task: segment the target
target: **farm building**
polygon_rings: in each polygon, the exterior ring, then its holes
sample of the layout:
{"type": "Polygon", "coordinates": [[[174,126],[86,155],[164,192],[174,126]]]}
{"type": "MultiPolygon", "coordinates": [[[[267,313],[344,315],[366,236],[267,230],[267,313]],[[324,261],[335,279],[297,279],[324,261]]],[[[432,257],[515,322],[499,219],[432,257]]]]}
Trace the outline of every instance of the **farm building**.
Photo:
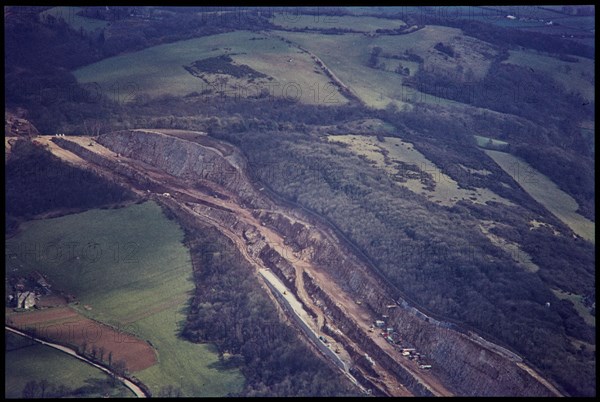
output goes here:
{"type": "Polygon", "coordinates": [[[25,292],[21,292],[17,293],[17,308],[20,308],[29,309],[35,306],[36,302],[35,297],[35,293],[32,291],[23,291],[25,292]]]}

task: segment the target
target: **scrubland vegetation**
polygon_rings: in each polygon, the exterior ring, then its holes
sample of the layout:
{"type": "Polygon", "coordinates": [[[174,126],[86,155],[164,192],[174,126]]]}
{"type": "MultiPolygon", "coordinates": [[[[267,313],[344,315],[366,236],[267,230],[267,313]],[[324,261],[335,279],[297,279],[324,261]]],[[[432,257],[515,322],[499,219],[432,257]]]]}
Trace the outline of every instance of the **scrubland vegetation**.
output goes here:
{"type": "MultiPolygon", "coordinates": [[[[273,25],[282,18],[250,9],[241,24],[225,17],[211,18],[200,12],[183,13],[167,8],[157,8],[148,20],[116,20],[102,33],[76,32],[64,21],[37,20],[35,12],[6,21],[6,107],[26,109],[28,117],[42,133],[99,134],[122,128],[164,128],[200,130],[238,146],[246,156],[252,177],[292,204],[319,214],[362,251],[397,290],[425,311],[474,330],[520,354],[570,395],[595,396],[595,329],[592,325],[595,273],[595,247],[584,238],[576,237],[567,225],[488,155],[491,148],[521,159],[557,186],[570,200],[569,211],[585,217],[593,233],[595,185],[593,120],[594,48],[583,42],[524,30],[478,20],[388,12],[386,17],[416,30],[410,33],[371,31],[377,15],[355,27],[369,32],[343,33],[352,18],[344,18],[335,32],[304,31],[298,26],[273,25]],[[344,103],[304,102],[282,97],[229,97],[184,90],[196,77],[183,67],[228,53],[238,68],[222,71],[232,76],[255,71],[255,75],[296,74],[290,58],[307,60],[300,73],[326,84],[331,78],[300,47],[312,52],[359,98],[344,103]],[[384,170],[345,146],[327,141],[330,134],[363,136],[407,142],[467,192],[483,187],[509,202],[477,203],[467,199],[443,206],[399,184],[407,178],[390,175],[384,158],[384,170]],[[125,62],[155,54],[165,76],[181,78],[179,93],[147,97],[110,76],[108,57],[142,76],[146,65],[125,62]],[[187,62],[165,63],[181,47],[244,35],[246,49],[216,50],[205,48],[187,62]],[[494,222],[490,232],[523,250],[539,270],[524,270],[506,250],[493,244],[479,226],[481,221],[494,222]],[[120,97],[102,96],[90,82],[102,76],[104,88],[119,82],[120,97]],[[267,66],[255,60],[268,49],[288,60],[267,66]],[[250,41],[260,33],[233,30],[270,30],[290,42],[272,38],[250,41]],[[371,119],[382,122],[382,129],[368,128],[360,122],[371,119]],[[532,229],[531,221],[544,223],[532,229]]],[[[209,229],[201,234],[185,228],[193,262],[196,287],[183,332],[191,341],[213,343],[221,357],[213,368],[241,371],[246,381],[234,395],[337,395],[354,393],[311,353],[289,326],[279,321],[274,308],[244,267],[230,243],[209,229]],[[221,261],[212,260],[215,250],[228,250],[221,261]]],[[[58,163],[42,151],[17,141],[7,164],[7,218],[14,230],[18,221],[59,207],[90,208],[131,199],[125,190],[58,163]],[[59,171],[56,182],[47,178],[59,171]]],[[[85,16],[101,20],[110,16],[90,7],[85,16]]],[[[145,80],[156,86],[157,94],[165,88],[149,73],[145,80]]],[[[208,65],[199,63],[196,73],[216,73],[208,65]]],[[[300,21],[314,20],[308,12],[300,21]]]]}

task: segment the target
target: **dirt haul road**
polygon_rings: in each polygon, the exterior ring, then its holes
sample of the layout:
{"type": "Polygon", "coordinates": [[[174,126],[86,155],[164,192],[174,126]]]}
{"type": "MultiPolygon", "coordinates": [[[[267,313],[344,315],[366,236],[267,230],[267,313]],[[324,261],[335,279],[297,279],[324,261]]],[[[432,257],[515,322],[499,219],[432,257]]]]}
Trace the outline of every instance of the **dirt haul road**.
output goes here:
{"type": "MultiPolygon", "coordinates": [[[[281,309],[301,329],[301,333],[307,341],[354,382],[358,378],[363,387],[378,395],[405,396],[413,394],[443,396],[455,395],[436,376],[434,371],[423,370],[416,361],[409,360],[393,345],[370,327],[375,317],[372,311],[358,304],[353,296],[321,267],[314,264],[310,254],[295,251],[286,241],[286,236],[278,232],[273,225],[265,225],[261,217],[263,213],[280,216],[311,230],[317,237],[332,238],[334,246],[340,242],[331,233],[314,227],[297,211],[284,208],[266,197],[258,195],[268,207],[250,208],[240,195],[212,181],[195,179],[188,180],[168,174],[159,166],[164,160],[158,159],[146,164],[138,154],[128,155],[136,159],[117,154],[89,137],[67,137],[59,149],[51,147],[51,151],[68,162],[92,169],[104,176],[126,185],[139,194],[149,196],[174,211],[188,222],[195,219],[213,226],[233,241],[245,259],[255,267],[255,273],[265,282],[281,309]],[[295,291],[284,285],[259,256],[263,246],[268,245],[293,268],[295,291]],[[330,301],[329,310],[315,295],[315,286],[323,292],[324,297],[330,301]],[[71,149],[79,158],[75,158],[59,150],[62,146],[71,149]],[[342,317],[333,318],[331,309],[342,312],[342,317]],[[372,364],[365,364],[365,347],[371,351],[367,360],[372,364]],[[311,292],[307,291],[305,277],[311,281],[311,292]],[[333,336],[325,336],[323,330],[325,326],[333,336]],[[247,237],[248,232],[255,233],[253,241],[247,237]],[[324,339],[330,347],[324,349],[324,339]],[[72,150],[71,143],[79,144],[72,150]],[[332,349],[340,353],[329,353],[332,349]]],[[[241,173],[234,179],[250,183],[236,154],[226,157],[241,173]]],[[[224,157],[222,150],[231,147],[221,144],[212,151],[224,157]]],[[[155,129],[150,135],[169,136],[155,129]]],[[[253,189],[255,195],[260,193],[253,189]]]]}
{"type": "MultiPolygon", "coordinates": [[[[216,198],[186,185],[179,180],[157,169],[152,168],[135,160],[120,156],[97,143],[90,137],[65,137],[66,140],[74,142],[102,157],[116,160],[120,163],[134,168],[138,172],[157,182],[162,184],[161,193],[157,194],[156,200],[163,203],[176,203],[183,210],[214,226],[233,241],[246,259],[254,265],[258,272],[269,272],[260,259],[248,254],[246,240],[227,225],[212,217],[207,213],[197,213],[203,209],[216,210],[217,206],[223,210],[230,210],[236,221],[253,227],[259,231],[269,245],[291,264],[296,271],[296,280],[297,296],[288,290],[279,295],[285,299],[298,298],[297,303],[291,303],[292,309],[284,309],[294,314],[307,324],[314,336],[309,338],[310,343],[316,345],[317,349],[339,368],[356,384],[357,380],[347,371],[351,366],[360,371],[363,376],[382,388],[380,394],[395,396],[408,396],[412,393],[389,371],[375,361],[373,368],[379,378],[375,378],[367,372],[363,372],[350,357],[344,346],[325,336],[321,330],[326,323],[335,331],[341,332],[332,321],[327,319],[321,308],[317,306],[305,290],[302,272],[315,272],[315,267],[295,257],[293,250],[287,245],[281,235],[262,225],[249,210],[241,207],[236,201],[237,197],[220,186],[217,191],[228,196],[228,200],[216,198]],[[319,337],[326,339],[330,349],[337,357],[333,359],[330,353],[323,353],[323,342],[319,337]],[[306,306],[318,316],[313,320],[301,306],[306,306]],[[343,365],[339,365],[339,360],[343,361],[343,365]],[[214,205],[213,209],[206,205],[214,205]],[[165,192],[170,196],[164,197],[165,192]],[[314,342],[315,337],[319,342],[314,342]]],[[[50,150],[57,156],[83,167],[90,168],[91,162],[78,157],[74,158],[71,153],[53,145],[50,150]]],[[[369,314],[365,311],[360,312],[350,296],[344,297],[342,303],[347,310],[357,312],[363,321],[369,320],[369,314]]],[[[315,278],[321,278],[320,283],[322,287],[338,294],[344,292],[338,287],[333,288],[334,282],[326,278],[325,273],[319,273],[315,278]]],[[[272,281],[276,275],[260,275],[264,281],[269,282],[269,289],[274,292],[283,288],[272,281]]],[[[353,343],[353,349],[362,355],[365,354],[357,344],[353,343]]],[[[94,170],[102,170],[105,177],[111,173],[95,165],[94,170]]],[[[143,188],[136,188],[138,194],[148,194],[143,188]]],[[[205,183],[211,187],[215,187],[215,183],[205,183]]],[[[41,141],[48,141],[47,137],[41,141]]],[[[375,340],[376,335],[371,334],[375,340]]]]}

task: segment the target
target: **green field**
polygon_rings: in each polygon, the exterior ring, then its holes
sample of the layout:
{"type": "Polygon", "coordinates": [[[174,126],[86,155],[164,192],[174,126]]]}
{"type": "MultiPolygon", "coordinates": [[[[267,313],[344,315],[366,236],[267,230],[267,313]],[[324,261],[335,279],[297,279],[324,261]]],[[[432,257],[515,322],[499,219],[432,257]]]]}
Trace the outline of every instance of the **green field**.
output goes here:
{"type": "Polygon", "coordinates": [[[526,270],[533,273],[539,271],[539,266],[534,263],[530,254],[522,250],[520,245],[510,241],[491,232],[490,230],[498,226],[494,221],[488,220],[480,220],[479,226],[482,232],[491,242],[491,243],[507,252],[513,259],[513,261],[526,270]]]}
{"type": "Polygon", "coordinates": [[[537,201],[580,236],[594,243],[595,241],[595,223],[577,213],[578,205],[575,199],[563,191],[553,182],[547,177],[535,169],[522,159],[505,152],[486,150],[485,152],[504,170],[526,191],[537,201]]]}
{"type": "Polygon", "coordinates": [[[223,75],[212,74],[209,78],[215,81],[229,79],[224,86],[227,96],[239,96],[254,95],[264,88],[272,96],[298,100],[311,104],[319,104],[334,100],[338,103],[348,102],[335,88],[328,86],[329,80],[318,68],[315,62],[306,54],[278,39],[246,31],[237,31],[228,33],[192,39],[151,47],[140,51],[112,57],[76,70],[72,72],[80,83],[97,82],[104,93],[123,102],[132,101],[136,96],[144,94],[154,97],[167,94],[180,96],[215,88],[203,80],[192,75],[183,68],[198,60],[230,53],[234,62],[247,65],[257,71],[272,77],[273,81],[252,84],[251,82],[243,83],[223,75]]]}
{"type": "Polygon", "coordinates": [[[574,294],[558,289],[551,289],[556,297],[562,300],[569,300],[573,305],[578,314],[582,317],[587,324],[595,328],[595,316],[591,314],[589,310],[585,306],[582,300],[582,296],[574,294]]]}
{"type": "MultiPolygon", "coordinates": [[[[459,29],[437,26],[428,26],[418,31],[404,35],[384,35],[369,37],[362,34],[327,35],[316,33],[278,31],[278,34],[316,54],[337,76],[340,80],[350,87],[367,106],[378,108],[384,108],[391,103],[401,108],[405,106],[409,108],[412,103],[420,102],[462,106],[462,104],[431,95],[427,95],[414,88],[403,86],[403,77],[393,72],[368,67],[367,63],[372,49],[377,46],[382,48],[382,52],[398,55],[408,50],[424,58],[424,66],[435,71],[456,71],[457,63],[463,67],[464,71],[471,70],[474,78],[483,76],[487,73],[490,63],[481,52],[486,51],[494,53],[490,46],[464,35],[459,29]],[[440,41],[449,44],[462,55],[459,59],[446,58],[432,48],[440,41]]],[[[416,72],[416,64],[402,61],[402,64],[411,68],[411,76],[416,72]]],[[[387,63],[398,63],[398,61],[381,57],[381,61],[387,63]]],[[[391,70],[394,66],[390,64],[391,70]]]]}
{"type": "Polygon", "coordinates": [[[88,32],[92,32],[98,29],[102,29],[107,27],[109,23],[108,21],[83,17],[75,14],[81,10],[81,7],[73,7],[62,6],[58,7],[54,7],[39,14],[43,19],[46,15],[50,15],[58,19],[63,18],[67,24],[77,31],[81,29],[88,32]]]}
{"type": "Polygon", "coordinates": [[[339,16],[317,15],[310,15],[291,13],[275,13],[273,18],[271,19],[272,23],[283,28],[291,28],[302,29],[306,28],[313,29],[329,29],[333,28],[348,29],[363,32],[370,32],[379,29],[396,29],[407,25],[403,21],[390,19],[362,16],[339,16]]]}
{"type": "MultiPolygon", "coordinates": [[[[81,68],[73,72],[80,83],[98,83],[103,93],[119,101],[128,102],[140,95],[155,97],[168,94],[182,96],[194,92],[202,94],[207,89],[215,91],[215,83],[224,82],[225,93],[231,96],[255,95],[261,89],[267,89],[272,96],[296,99],[309,104],[338,104],[347,102],[307,53],[274,37],[246,31],[237,31],[229,33],[199,38],[151,47],[140,51],[109,58],[81,68]],[[184,67],[198,60],[217,56],[229,53],[235,63],[246,65],[259,72],[272,77],[273,81],[246,81],[220,74],[205,74],[205,81],[190,74],[184,67]]],[[[378,45],[386,53],[398,55],[408,50],[424,58],[424,68],[440,71],[455,72],[457,64],[472,75],[472,79],[484,77],[491,63],[485,53],[496,53],[488,44],[464,35],[459,29],[437,26],[428,26],[408,35],[381,35],[372,37],[361,34],[327,35],[316,33],[274,31],[279,35],[313,52],[368,106],[381,109],[391,104],[409,109],[418,102],[460,106],[464,105],[433,95],[421,93],[415,88],[403,86],[403,76],[393,71],[400,64],[409,68],[411,77],[417,72],[418,63],[383,57],[379,57],[386,69],[376,69],[366,66],[371,50],[378,45]],[[440,41],[451,45],[461,56],[457,59],[449,58],[432,48],[440,41]]]]}
{"type": "Polygon", "coordinates": [[[347,7],[343,7],[345,10],[352,14],[361,16],[366,15],[370,15],[374,14],[381,15],[397,15],[402,13],[407,14],[407,10],[414,7],[400,6],[349,6],[347,7]]]}
{"type": "MultiPolygon", "coordinates": [[[[407,188],[415,193],[424,195],[431,201],[442,205],[451,206],[462,200],[471,201],[475,203],[484,204],[489,201],[499,202],[511,205],[510,201],[498,195],[486,188],[477,188],[470,190],[461,188],[456,181],[446,174],[435,164],[414,148],[414,144],[395,137],[383,137],[384,141],[379,141],[375,136],[349,135],[329,135],[326,140],[335,143],[346,144],[352,152],[368,160],[391,176],[400,179],[397,184],[407,188]],[[430,175],[435,185],[432,191],[421,179],[426,175],[430,175]],[[410,170],[398,164],[400,162],[414,166],[410,170]]],[[[490,174],[489,171],[482,170],[473,172],[482,175],[490,174]]]]}
{"type": "Polygon", "coordinates": [[[147,202],[120,209],[108,210],[98,209],[58,218],[24,223],[20,234],[6,241],[7,263],[9,273],[20,272],[25,273],[37,270],[46,274],[54,289],[61,289],[74,294],[81,303],[77,306],[82,314],[133,333],[150,342],[157,350],[159,364],[134,374],[156,393],[164,386],[172,385],[181,389],[185,396],[221,396],[241,390],[244,380],[238,370],[221,371],[212,367],[219,360],[213,346],[193,344],[177,336],[186,317],[186,306],[194,290],[189,252],[182,243],[183,233],[179,226],[165,217],[157,203],[147,202]],[[63,251],[71,250],[70,254],[65,253],[59,258],[51,245],[63,247],[63,251]],[[38,250],[37,254],[25,254],[32,247],[38,250]],[[85,305],[91,306],[91,310],[81,308],[85,305]]]}
{"type": "Polygon", "coordinates": [[[594,60],[581,57],[577,57],[580,62],[574,63],[563,61],[557,58],[537,53],[535,51],[527,50],[511,51],[509,59],[503,62],[532,68],[535,71],[540,71],[546,73],[559,83],[563,85],[568,92],[575,91],[579,93],[587,100],[594,101],[594,85],[595,77],[594,60]]]}
{"type": "Polygon", "coordinates": [[[286,32],[277,32],[282,36],[306,48],[317,55],[337,76],[345,84],[352,89],[361,100],[370,107],[379,108],[384,108],[390,103],[394,104],[401,108],[409,102],[415,92],[402,87],[403,79],[401,75],[390,72],[378,70],[367,67],[368,58],[372,47],[376,46],[374,40],[361,34],[325,35],[314,33],[286,32]]]}
{"type": "MultiPolygon", "coordinates": [[[[21,398],[23,389],[28,381],[33,380],[39,381],[44,379],[55,386],[64,385],[73,390],[92,385],[96,381],[103,381],[109,378],[105,373],[77,359],[50,347],[35,343],[21,336],[5,331],[5,398],[21,398]]],[[[133,397],[133,393],[119,382],[115,388],[106,388],[110,396],[133,397]]],[[[101,397],[105,394],[82,389],[78,397],[101,397]]]]}

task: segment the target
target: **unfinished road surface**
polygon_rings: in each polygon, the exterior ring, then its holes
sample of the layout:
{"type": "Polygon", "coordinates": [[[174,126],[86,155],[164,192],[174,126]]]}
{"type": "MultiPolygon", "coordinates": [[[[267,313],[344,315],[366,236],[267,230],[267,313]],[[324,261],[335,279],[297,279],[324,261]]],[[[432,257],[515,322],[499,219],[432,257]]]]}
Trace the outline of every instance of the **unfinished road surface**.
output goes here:
{"type": "Polygon", "coordinates": [[[390,289],[330,228],[298,210],[277,203],[254,186],[247,173],[247,165],[241,153],[231,145],[197,133],[153,129],[115,132],[97,138],[85,137],[37,138],[39,142],[49,144],[50,151],[67,162],[92,170],[130,188],[142,196],[154,199],[188,222],[198,221],[213,226],[233,241],[272,295],[272,300],[297,328],[308,344],[364,391],[377,395],[398,396],[506,395],[557,396],[560,392],[517,356],[473,334],[467,334],[424,315],[415,308],[392,298],[390,289]],[[382,329],[373,327],[376,321],[385,322],[382,329]]]}

